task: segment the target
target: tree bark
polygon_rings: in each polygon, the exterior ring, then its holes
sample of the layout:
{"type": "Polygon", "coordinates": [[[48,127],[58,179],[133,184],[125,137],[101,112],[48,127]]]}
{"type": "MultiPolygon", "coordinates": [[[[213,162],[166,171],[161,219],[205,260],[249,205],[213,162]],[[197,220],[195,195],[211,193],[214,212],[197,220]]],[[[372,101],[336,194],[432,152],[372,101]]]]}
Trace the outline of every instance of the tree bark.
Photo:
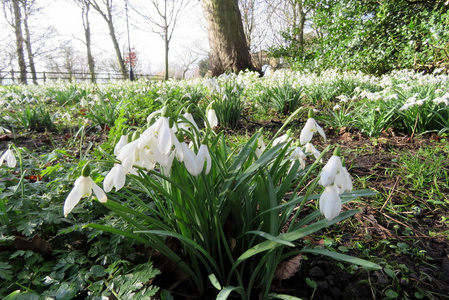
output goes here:
{"type": "Polygon", "coordinates": [[[128,77],[127,71],[117,38],[115,32],[113,24],[112,9],[113,3],[112,5],[112,0],[108,0],[104,1],[105,6],[107,11],[103,11],[96,1],[97,0],[89,0],[94,9],[101,15],[106,22],[108,26],[109,32],[113,45],[116,55],[119,66],[120,71],[124,79],[128,77]]]}
{"type": "Polygon", "coordinates": [[[84,1],[82,8],[82,18],[84,30],[85,38],[85,42],[86,46],[87,56],[89,71],[91,75],[91,82],[94,83],[96,82],[95,71],[95,62],[92,54],[91,45],[91,35],[89,18],[90,4],[88,1],[84,1]]]}
{"type": "Polygon", "coordinates": [[[246,38],[244,32],[240,11],[238,5],[238,0],[202,0],[204,14],[208,25],[208,35],[210,47],[210,55],[212,70],[212,76],[216,76],[229,71],[237,73],[246,69],[253,70],[255,69],[252,63],[246,38]]]}
{"type": "Polygon", "coordinates": [[[25,57],[24,52],[24,48],[23,44],[24,44],[22,29],[21,18],[21,12],[19,0],[12,0],[13,7],[14,19],[14,28],[16,40],[16,50],[18,58],[18,62],[20,71],[20,83],[27,84],[27,75],[25,57]]]}
{"type": "Polygon", "coordinates": [[[24,41],[28,57],[28,60],[31,73],[33,82],[36,86],[38,84],[37,77],[36,69],[34,59],[34,54],[32,50],[31,41],[31,37],[28,24],[28,14],[25,7],[24,6],[24,11],[23,26],[24,24],[25,37],[24,41]]]}
{"type": "Polygon", "coordinates": [[[296,2],[296,10],[298,14],[297,18],[298,22],[297,26],[298,28],[298,32],[296,36],[296,38],[299,44],[302,55],[304,51],[304,29],[306,18],[306,14],[303,9],[303,5],[302,0],[296,2]]]}

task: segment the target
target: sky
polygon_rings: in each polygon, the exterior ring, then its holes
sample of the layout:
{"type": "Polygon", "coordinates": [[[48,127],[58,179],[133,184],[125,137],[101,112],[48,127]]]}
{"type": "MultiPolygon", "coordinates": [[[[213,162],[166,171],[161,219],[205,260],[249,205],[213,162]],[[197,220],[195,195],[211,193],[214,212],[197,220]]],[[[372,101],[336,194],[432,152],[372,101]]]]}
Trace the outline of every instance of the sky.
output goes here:
{"type": "MultiPolygon", "coordinates": [[[[80,8],[70,0],[36,0],[39,1],[46,1],[50,4],[44,9],[43,14],[35,21],[41,25],[54,25],[58,32],[58,40],[71,40],[76,48],[84,51],[85,47],[81,40],[84,40],[84,36],[80,8]]],[[[169,61],[175,66],[180,60],[179,56],[186,52],[186,49],[193,49],[192,43],[198,42],[202,45],[201,47],[207,50],[208,46],[207,41],[207,35],[204,24],[201,6],[199,1],[192,1],[192,5],[183,13],[175,30],[174,35],[170,44],[169,61]]],[[[144,73],[155,73],[163,70],[164,54],[164,46],[162,38],[158,35],[142,29],[149,27],[144,22],[138,21],[134,11],[130,8],[129,13],[130,33],[131,47],[135,48],[138,54],[140,67],[144,73]]],[[[90,17],[92,34],[93,50],[95,54],[115,56],[110,37],[109,38],[106,22],[97,14],[95,10],[91,9],[90,17]]],[[[127,14],[123,13],[114,18],[115,29],[119,36],[119,42],[122,47],[122,51],[128,47],[125,17],[127,14]]],[[[2,31],[6,29],[12,32],[10,27],[4,25],[5,20],[2,14],[0,21],[2,25],[2,31]]],[[[123,1],[117,0],[115,3],[123,3],[123,1]]],[[[6,32],[2,32],[0,37],[3,37],[6,32]]]]}

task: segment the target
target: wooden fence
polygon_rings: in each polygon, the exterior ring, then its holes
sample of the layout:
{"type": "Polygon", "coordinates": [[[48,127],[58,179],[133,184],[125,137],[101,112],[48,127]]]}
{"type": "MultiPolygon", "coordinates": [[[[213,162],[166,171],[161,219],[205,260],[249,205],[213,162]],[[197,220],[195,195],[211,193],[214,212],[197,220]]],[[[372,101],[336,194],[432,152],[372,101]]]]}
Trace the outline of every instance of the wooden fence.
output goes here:
{"type": "MultiPolygon", "coordinates": [[[[91,73],[71,72],[63,72],[45,71],[43,72],[36,72],[38,84],[45,84],[47,81],[64,80],[76,82],[91,81],[91,73]]],[[[0,85],[20,84],[20,72],[12,70],[10,71],[0,71],[0,85]]],[[[99,83],[103,83],[111,81],[120,80],[129,80],[129,76],[125,77],[120,73],[106,72],[99,72],[95,74],[95,82],[99,83]]],[[[151,80],[163,80],[164,76],[160,75],[140,74],[134,74],[134,79],[145,78],[151,80]]],[[[27,84],[33,84],[33,81],[31,73],[27,73],[27,84]]]]}

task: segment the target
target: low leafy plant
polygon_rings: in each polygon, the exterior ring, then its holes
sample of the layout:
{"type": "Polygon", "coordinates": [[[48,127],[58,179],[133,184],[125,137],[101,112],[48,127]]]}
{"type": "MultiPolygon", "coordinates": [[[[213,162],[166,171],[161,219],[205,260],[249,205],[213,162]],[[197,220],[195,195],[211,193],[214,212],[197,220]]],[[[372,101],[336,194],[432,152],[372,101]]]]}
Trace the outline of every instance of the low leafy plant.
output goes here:
{"type": "Polygon", "coordinates": [[[227,80],[222,82],[218,90],[213,93],[210,98],[214,108],[220,125],[234,129],[238,128],[240,119],[242,114],[245,107],[245,102],[241,95],[242,88],[236,81],[232,80],[227,80]]]}
{"type": "Polygon", "coordinates": [[[305,96],[303,87],[294,87],[290,84],[286,82],[283,83],[276,86],[266,89],[267,98],[265,98],[266,102],[262,104],[269,108],[273,109],[275,112],[279,112],[285,115],[289,115],[296,110],[302,105],[305,96]]]}
{"type": "Polygon", "coordinates": [[[37,106],[31,105],[27,105],[22,108],[18,108],[16,112],[9,114],[11,119],[21,127],[27,130],[40,132],[49,131],[56,131],[57,128],[53,121],[52,117],[48,109],[41,105],[37,106]]]}
{"type": "MultiPolygon", "coordinates": [[[[245,299],[249,299],[256,294],[263,299],[269,297],[272,280],[281,261],[287,261],[301,253],[321,254],[362,265],[369,268],[379,268],[375,264],[332,251],[300,246],[299,239],[354,215],[358,210],[345,211],[340,214],[340,203],[332,208],[332,215],[322,219],[318,210],[306,216],[299,217],[307,201],[320,198],[315,192],[320,177],[313,177],[327,151],[323,152],[310,166],[303,166],[300,158],[291,159],[293,151],[299,153],[298,147],[291,147],[293,142],[284,135],[274,140],[265,147],[259,132],[242,145],[234,147],[227,145],[224,134],[214,134],[209,126],[201,134],[190,120],[181,116],[171,115],[165,107],[160,113],[160,117],[135,140],[121,147],[116,158],[111,158],[116,164],[105,177],[104,188],[107,193],[115,186],[116,192],[109,193],[109,198],[90,178],[90,169],[87,165],[66,200],[63,214],[68,215],[83,195],[92,189],[102,204],[129,224],[124,229],[92,222],[88,227],[120,235],[161,253],[186,274],[192,290],[200,296],[213,293],[224,299],[232,292],[237,292],[245,299]],[[170,120],[182,120],[171,125],[170,120]],[[185,139],[190,141],[191,146],[186,146],[185,139]],[[169,239],[177,246],[170,246],[169,239]]],[[[334,199],[344,203],[363,195],[372,195],[371,191],[354,191],[334,199]]],[[[327,193],[335,188],[321,182],[327,193]]],[[[324,203],[326,196],[322,196],[319,203],[323,212],[324,203]]],[[[282,130],[301,109],[298,109],[286,122],[282,130]]],[[[308,128],[305,133],[312,139],[308,128]]],[[[333,156],[333,162],[340,159],[333,156]]]]}

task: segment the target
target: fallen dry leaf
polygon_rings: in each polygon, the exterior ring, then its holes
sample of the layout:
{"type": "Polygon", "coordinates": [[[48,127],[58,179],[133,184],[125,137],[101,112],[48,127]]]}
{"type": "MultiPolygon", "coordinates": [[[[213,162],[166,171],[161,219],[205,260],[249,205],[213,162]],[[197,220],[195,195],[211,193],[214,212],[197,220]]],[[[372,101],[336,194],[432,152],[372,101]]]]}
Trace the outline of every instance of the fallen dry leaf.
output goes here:
{"type": "Polygon", "coordinates": [[[286,261],[281,262],[276,269],[273,279],[281,280],[288,279],[294,275],[298,270],[301,264],[302,259],[303,259],[301,254],[298,255],[286,261]]]}

